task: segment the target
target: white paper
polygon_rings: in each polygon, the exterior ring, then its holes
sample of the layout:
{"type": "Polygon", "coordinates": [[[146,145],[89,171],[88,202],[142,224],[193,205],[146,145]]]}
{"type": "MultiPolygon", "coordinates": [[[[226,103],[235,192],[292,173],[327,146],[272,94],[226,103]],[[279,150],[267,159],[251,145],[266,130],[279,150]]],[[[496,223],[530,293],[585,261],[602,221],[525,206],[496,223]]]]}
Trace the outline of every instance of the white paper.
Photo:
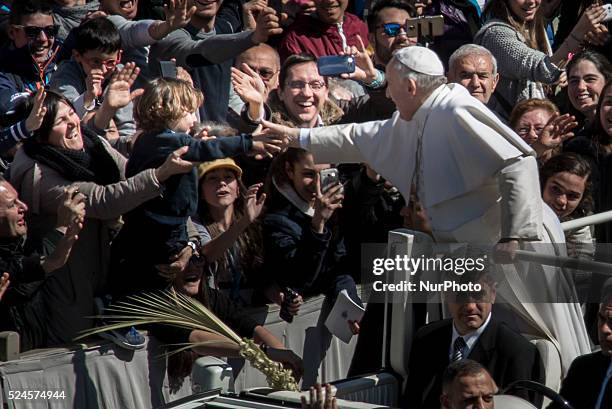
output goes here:
{"type": "Polygon", "coordinates": [[[337,299],[332,309],[325,322],[325,325],[330,332],[346,343],[350,342],[353,335],[349,326],[348,321],[361,321],[365,311],[364,308],[354,302],[348,295],[346,290],[342,290],[338,295],[337,299]]]}

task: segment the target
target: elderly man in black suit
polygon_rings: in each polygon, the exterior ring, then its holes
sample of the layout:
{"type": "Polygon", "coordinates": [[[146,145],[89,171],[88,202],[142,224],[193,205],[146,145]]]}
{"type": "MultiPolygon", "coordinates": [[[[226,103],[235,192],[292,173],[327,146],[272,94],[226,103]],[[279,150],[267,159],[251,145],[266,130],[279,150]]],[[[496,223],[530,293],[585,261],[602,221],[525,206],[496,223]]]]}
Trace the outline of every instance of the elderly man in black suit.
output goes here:
{"type": "MultiPolygon", "coordinates": [[[[572,363],[567,375],[562,384],[560,394],[576,409],[607,409],[612,408],[612,280],[608,280],[603,290],[601,302],[598,314],[598,335],[601,351],[596,352],[578,357],[572,363]]],[[[559,405],[551,404],[547,409],[560,409],[559,405]]]]}
{"type": "MultiPolygon", "coordinates": [[[[410,355],[408,379],[404,401],[409,409],[439,409],[443,374],[446,367],[453,362],[468,358],[479,363],[488,370],[497,385],[504,387],[517,380],[530,380],[541,381],[542,365],[537,349],[527,340],[504,324],[494,319],[491,312],[496,295],[496,284],[487,273],[467,273],[460,279],[462,283],[472,282],[481,284],[482,288],[481,292],[451,294],[447,299],[447,306],[453,318],[432,323],[422,328],[417,332],[410,355]]],[[[517,396],[531,400],[538,408],[541,404],[541,398],[530,397],[526,392],[516,392],[517,396]]]]}

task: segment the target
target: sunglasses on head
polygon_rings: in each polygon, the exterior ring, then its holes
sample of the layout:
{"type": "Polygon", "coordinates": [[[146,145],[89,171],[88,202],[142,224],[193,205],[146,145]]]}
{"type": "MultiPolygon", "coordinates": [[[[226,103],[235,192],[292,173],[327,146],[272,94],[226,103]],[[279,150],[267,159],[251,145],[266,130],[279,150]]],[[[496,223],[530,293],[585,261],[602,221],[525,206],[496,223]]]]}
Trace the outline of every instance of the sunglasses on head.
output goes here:
{"type": "Polygon", "coordinates": [[[59,25],[52,25],[43,27],[35,26],[29,26],[15,25],[23,29],[27,37],[31,39],[37,39],[41,32],[44,32],[47,37],[52,38],[56,37],[59,31],[59,25]]]}
{"type": "Polygon", "coordinates": [[[397,23],[388,23],[383,25],[382,26],[383,30],[386,35],[390,37],[395,37],[399,35],[403,28],[405,32],[405,26],[397,23]]]}

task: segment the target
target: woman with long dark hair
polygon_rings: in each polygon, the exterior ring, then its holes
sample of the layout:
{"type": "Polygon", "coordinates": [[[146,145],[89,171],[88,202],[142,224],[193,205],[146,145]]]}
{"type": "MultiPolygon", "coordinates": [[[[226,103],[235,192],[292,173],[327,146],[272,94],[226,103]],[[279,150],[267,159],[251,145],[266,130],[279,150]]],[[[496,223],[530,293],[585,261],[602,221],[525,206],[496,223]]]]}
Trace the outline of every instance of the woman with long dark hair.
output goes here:
{"type": "Polygon", "coordinates": [[[553,84],[559,81],[563,72],[562,67],[569,53],[578,53],[582,48],[582,44],[588,32],[598,27],[605,16],[605,12],[601,6],[593,6],[587,9],[570,34],[553,54],[546,36],[542,12],[540,8],[541,0],[490,0],[485,7],[484,14],[488,20],[475,36],[474,41],[490,50],[497,60],[500,80],[493,97],[507,116],[515,104],[523,99],[536,98],[545,99],[548,95],[544,86],[553,84]]]}
{"type": "MultiPolygon", "coordinates": [[[[24,144],[16,154],[10,168],[10,182],[18,191],[30,210],[28,221],[31,235],[42,238],[56,227],[57,207],[63,199],[65,189],[74,185],[86,198],[86,216],[83,228],[65,267],[55,275],[54,284],[48,285],[49,344],[63,344],[71,341],[78,331],[92,327],[94,312],[94,295],[107,293],[107,277],[109,266],[110,243],[120,225],[120,216],[145,201],[160,195],[163,190],[162,183],[172,175],[191,170],[192,164],[170,155],[164,164],[157,168],[144,171],[130,178],[125,178],[126,159],[103,138],[82,125],[70,101],[58,93],[47,91],[44,103],[46,112],[41,125],[24,144]],[[72,301],[68,305],[63,301],[67,292],[72,301]]],[[[110,90],[101,109],[112,109],[119,95],[110,90]]],[[[129,99],[129,86],[125,86],[127,94],[129,99]]],[[[23,107],[25,113],[29,107],[23,107]]]]}
{"type": "Polygon", "coordinates": [[[598,103],[604,86],[608,80],[612,79],[612,64],[602,55],[593,51],[587,50],[573,56],[566,67],[566,71],[568,80],[567,93],[570,108],[570,112],[578,118],[580,126],[576,135],[587,134],[597,121],[595,120],[598,103]]]}
{"type": "MultiPolygon", "coordinates": [[[[580,154],[590,161],[593,174],[595,212],[602,212],[612,209],[612,189],[610,176],[612,172],[612,81],[608,81],[602,89],[591,133],[577,137],[570,141],[565,148],[566,151],[574,152],[580,154]]],[[[612,223],[609,222],[595,226],[595,235],[598,243],[610,243],[612,239],[612,223]]]]}
{"type": "Polygon", "coordinates": [[[242,170],[231,158],[202,163],[199,167],[200,189],[200,200],[198,208],[198,218],[194,219],[203,242],[200,251],[204,257],[210,273],[210,283],[213,288],[226,289],[231,299],[236,302],[240,301],[247,305],[251,303],[250,296],[244,286],[251,287],[262,265],[261,229],[257,220],[262,211],[266,195],[262,193],[258,198],[258,192],[262,186],[261,182],[246,188],[241,180],[242,170]]]}

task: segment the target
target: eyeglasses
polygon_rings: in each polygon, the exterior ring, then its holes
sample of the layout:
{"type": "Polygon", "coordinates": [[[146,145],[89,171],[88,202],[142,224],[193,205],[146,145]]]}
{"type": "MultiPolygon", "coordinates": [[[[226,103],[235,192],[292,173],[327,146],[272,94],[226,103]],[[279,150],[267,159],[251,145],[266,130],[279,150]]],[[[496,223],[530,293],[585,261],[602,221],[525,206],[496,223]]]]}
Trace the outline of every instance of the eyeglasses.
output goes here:
{"type": "Polygon", "coordinates": [[[35,39],[39,37],[41,32],[45,33],[46,37],[51,38],[55,38],[59,31],[59,25],[52,25],[43,27],[35,26],[31,26],[15,25],[15,27],[22,28],[29,39],[35,39]]]}
{"type": "Polygon", "coordinates": [[[296,80],[297,81],[289,81],[287,84],[289,88],[294,89],[299,89],[299,90],[303,89],[308,85],[312,90],[317,91],[322,89],[325,85],[325,83],[321,81],[314,81],[308,82],[296,80]]]}
{"type": "Polygon", "coordinates": [[[88,66],[89,64],[92,68],[99,69],[103,67],[103,66],[108,70],[113,70],[120,62],[120,56],[114,59],[102,60],[94,57],[86,58],[83,59],[87,62],[88,66]]]}
{"type": "Polygon", "coordinates": [[[395,37],[401,34],[401,30],[403,29],[405,34],[406,33],[406,29],[404,25],[396,23],[388,23],[383,25],[378,27],[378,28],[382,27],[385,34],[390,37],[395,37]]]}
{"type": "Polygon", "coordinates": [[[256,68],[249,65],[249,68],[258,73],[260,77],[264,80],[269,80],[279,71],[274,71],[270,69],[266,68],[262,68],[256,69],[256,68]]]}
{"type": "Polygon", "coordinates": [[[521,136],[525,136],[529,134],[532,129],[534,130],[535,134],[539,136],[543,131],[545,127],[543,126],[538,126],[536,127],[532,126],[526,127],[528,126],[523,126],[525,127],[522,127],[517,130],[517,134],[521,136]]]}

